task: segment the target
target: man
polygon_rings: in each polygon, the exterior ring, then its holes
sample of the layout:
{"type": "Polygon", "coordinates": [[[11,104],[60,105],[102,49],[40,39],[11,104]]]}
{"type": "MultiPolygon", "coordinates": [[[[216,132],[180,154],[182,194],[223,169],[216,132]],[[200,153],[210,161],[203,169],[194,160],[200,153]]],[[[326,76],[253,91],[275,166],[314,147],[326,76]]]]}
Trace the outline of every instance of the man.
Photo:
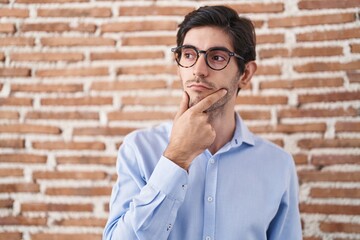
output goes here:
{"type": "Polygon", "coordinates": [[[150,129],[136,131],[125,138],[119,151],[117,165],[118,180],[113,188],[110,204],[110,215],[102,238],[117,240],[148,239],[161,240],[165,239],[178,240],[236,240],[298,240],[302,239],[297,196],[298,187],[295,167],[291,156],[275,145],[252,134],[234,110],[236,96],[239,90],[248,85],[257,67],[255,61],[255,35],[253,25],[249,20],[242,18],[232,9],[222,6],[212,6],[200,8],[188,14],[179,26],[177,37],[177,47],[172,49],[179,66],[178,70],[184,92],[179,109],[172,124],[166,123],[150,129]]]}

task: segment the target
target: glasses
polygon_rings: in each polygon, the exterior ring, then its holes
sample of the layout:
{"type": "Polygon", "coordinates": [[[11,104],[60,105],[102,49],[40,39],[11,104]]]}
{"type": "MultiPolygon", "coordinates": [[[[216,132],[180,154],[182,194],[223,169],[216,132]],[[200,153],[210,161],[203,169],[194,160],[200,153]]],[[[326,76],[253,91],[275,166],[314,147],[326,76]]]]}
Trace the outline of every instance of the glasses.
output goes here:
{"type": "Polygon", "coordinates": [[[175,59],[179,66],[186,68],[190,68],[190,67],[194,66],[199,58],[200,54],[204,54],[205,60],[207,66],[214,70],[220,71],[226,67],[230,61],[231,57],[235,57],[244,60],[244,58],[237,54],[223,47],[215,47],[211,48],[206,51],[197,49],[193,46],[189,45],[180,46],[170,49],[175,55],[175,59]]]}

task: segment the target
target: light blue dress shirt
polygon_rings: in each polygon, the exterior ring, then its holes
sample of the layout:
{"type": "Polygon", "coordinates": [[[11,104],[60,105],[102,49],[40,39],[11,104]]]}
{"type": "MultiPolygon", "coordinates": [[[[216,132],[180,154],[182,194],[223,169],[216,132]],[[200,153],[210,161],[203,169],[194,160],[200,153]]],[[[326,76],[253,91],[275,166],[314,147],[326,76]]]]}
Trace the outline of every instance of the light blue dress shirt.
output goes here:
{"type": "Polygon", "coordinates": [[[124,140],[118,153],[117,166],[118,179],[113,188],[110,203],[110,211],[109,218],[103,233],[103,239],[108,240],[219,240],[302,240],[300,219],[298,205],[298,185],[295,167],[292,157],[279,147],[252,134],[247,128],[240,117],[236,114],[236,128],[233,138],[214,155],[207,150],[195,158],[187,172],[162,155],[168,143],[172,125],[168,122],[150,129],[136,131],[128,135],[124,140]]]}

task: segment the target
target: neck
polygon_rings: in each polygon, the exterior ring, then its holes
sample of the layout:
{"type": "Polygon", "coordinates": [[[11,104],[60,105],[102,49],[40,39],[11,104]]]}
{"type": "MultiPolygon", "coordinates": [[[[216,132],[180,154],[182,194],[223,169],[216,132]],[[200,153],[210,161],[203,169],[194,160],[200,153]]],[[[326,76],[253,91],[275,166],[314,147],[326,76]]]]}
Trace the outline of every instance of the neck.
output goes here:
{"type": "Polygon", "coordinates": [[[228,111],[216,112],[217,111],[212,112],[210,118],[210,122],[215,130],[216,133],[216,137],[212,145],[209,147],[209,151],[213,154],[214,154],[227,143],[231,140],[234,134],[235,128],[235,114],[233,109],[232,109],[228,111]]]}

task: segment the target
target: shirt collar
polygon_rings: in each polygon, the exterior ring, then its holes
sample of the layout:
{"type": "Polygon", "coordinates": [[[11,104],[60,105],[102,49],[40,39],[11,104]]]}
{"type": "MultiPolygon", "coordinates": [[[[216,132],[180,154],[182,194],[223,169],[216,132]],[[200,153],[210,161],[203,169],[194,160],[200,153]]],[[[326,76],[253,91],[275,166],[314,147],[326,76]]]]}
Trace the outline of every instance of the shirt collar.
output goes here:
{"type": "Polygon", "coordinates": [[[247,127],[238,113],[236,113],[235,116],[236,126],[233,138],[232,137],[231,143],[232,147],[240,146],[243,142],[248,144],[250,145],[254,145],[255,143],[253,134],[250,131],[247,127]]]}

